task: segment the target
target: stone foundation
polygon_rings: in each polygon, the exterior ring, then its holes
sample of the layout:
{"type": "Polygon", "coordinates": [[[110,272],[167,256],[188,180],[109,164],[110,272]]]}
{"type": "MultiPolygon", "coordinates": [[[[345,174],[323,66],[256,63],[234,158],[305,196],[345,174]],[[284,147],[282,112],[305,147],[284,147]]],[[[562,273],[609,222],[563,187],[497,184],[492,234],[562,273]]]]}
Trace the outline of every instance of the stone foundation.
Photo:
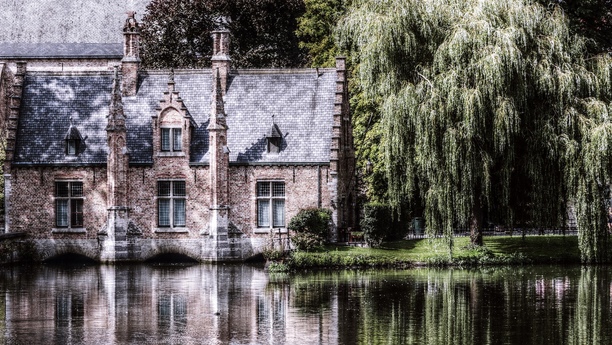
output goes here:
{"type": "Polygon", "coordinates": [[[208,236],[197,239],[190,238],[182,239],[144,239],[137,237],[127,237],[125,249],[128,255],[113,255],[109,252],[110,248],[124,248],[119,244],[113,243],[104,235],[100,235],[99,239],[79,239],[75,240],[61,239],[39,239],[33,240],[40,260],[43,261],[64,254],[75,254],[82,255],[99,262],[142,262],[161,254],[179,254],[187,256],[200,262],[222,262],[243,261],[257,254],[261,253],[265,245],[265,238],[248,238],[244,237],[234,238],[229,238],[227,246],[220,248],[216,242],[208,236]]]}

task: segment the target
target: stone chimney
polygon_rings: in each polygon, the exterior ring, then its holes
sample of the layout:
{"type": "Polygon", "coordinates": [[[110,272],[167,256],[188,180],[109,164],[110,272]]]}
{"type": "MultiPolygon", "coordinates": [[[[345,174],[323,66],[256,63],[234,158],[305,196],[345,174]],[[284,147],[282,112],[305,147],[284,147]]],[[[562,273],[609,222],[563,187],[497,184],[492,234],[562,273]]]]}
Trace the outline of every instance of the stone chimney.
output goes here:
{"type": "Polygon", "coordinates": [[[214,75],[218,70],[220,81],[222,94],[225,95],[227,88],[227,84],[229,73],[231,66],[231,61],[229,51],[230,43],[229,30],[224,29],[218,30],[212,32],[213,43],[212,68],[214,75]]]}
{"type": "Polygon", "coordinates": [[[124,41],[124,51],[121,68],[122,74],[122,92],[124,96],[131,96],[135,95],[137,91],[138,73],[140,63],[139,50],[140,37],[139,28],[139,24],[135,18],[135,12],[131,11],[127,12],[128,18],[127,18],[123,29],[124,41]]]}

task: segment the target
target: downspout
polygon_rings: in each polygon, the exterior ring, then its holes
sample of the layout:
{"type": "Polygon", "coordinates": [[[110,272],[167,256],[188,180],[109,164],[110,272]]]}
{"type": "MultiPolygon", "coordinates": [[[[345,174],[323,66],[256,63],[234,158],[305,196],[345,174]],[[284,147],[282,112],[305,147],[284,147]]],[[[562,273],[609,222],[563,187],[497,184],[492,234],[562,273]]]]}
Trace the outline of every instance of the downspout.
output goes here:
{"type": "Polygon", "coordinates": [[[317,185],[317,207],[321,209],[322,203],[321,190],[321,165],[317,165],[318,172],[317,185]]]}

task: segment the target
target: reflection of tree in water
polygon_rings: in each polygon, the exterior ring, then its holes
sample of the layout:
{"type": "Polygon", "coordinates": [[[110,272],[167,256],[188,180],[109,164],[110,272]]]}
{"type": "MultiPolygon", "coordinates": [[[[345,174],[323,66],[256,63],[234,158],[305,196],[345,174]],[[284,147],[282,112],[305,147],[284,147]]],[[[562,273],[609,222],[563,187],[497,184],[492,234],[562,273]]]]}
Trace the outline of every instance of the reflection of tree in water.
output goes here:
{"type": "Polygon", "coordinates": [[[611,298],[610,274],[607,267],[583,267],[581,270],[581,275],[578,287],[578,291],[575,320],[573,320],[571,329],[568,332],[567,336],[569,344],[609,344],[611,340],[610,330],[612,326],[610,318],[611,298]]]}
{"type": "Polygon", "coordinates": [[[386,344],[391,343],[420,344],[581,344],[608,343],[611,339],[607,332],[612,327],[609,273],[604,269],[592,268],[579,270],[560,267],[492,268],[484,270],[435,270],[359,272],[320,272],[310,275],[292,277],[290,306],[300,314],[309,317],[311,321],[337,311],[337,320],[326,320],[323,322],[337,322],[338,343],[386,344]]]}

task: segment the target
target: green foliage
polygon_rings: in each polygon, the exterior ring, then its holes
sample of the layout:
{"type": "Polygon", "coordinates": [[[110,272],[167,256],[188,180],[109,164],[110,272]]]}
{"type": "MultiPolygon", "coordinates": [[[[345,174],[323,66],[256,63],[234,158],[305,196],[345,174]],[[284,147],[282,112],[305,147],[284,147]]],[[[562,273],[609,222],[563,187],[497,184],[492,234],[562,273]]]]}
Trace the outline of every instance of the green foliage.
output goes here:
{"type": "Polygon", "coordinates": [[[290,268],[286,263],[282,262],[269,262],[267,266],[267,268],[268,272],[273,273],[281,273],[290,271],[290,268]]]}
{"type": "Polygon", "coordinates": [[[592,0],[570,1],[548,0],[539,0],[540,3],[553,8],[556,5],[560,6],[564,11],[569,20],[570,26],[573,33],[581,35],[588,38],[587,45],[588,50],[592,54],[608,51],[612,51],[612,0],[592,0]]]}
{"type": "Polygon", "coordinates": [[[311,66],[316,67],[335,67],[335,57],[339,55],[339,50],[334,39],[333,32],[339,18],[343,15],[346,10],[346,0],[304,0],[305,8],[304,14],[298,18],[298,27],[296,33],[300,40],[300,47],[305,48],[308,52],[311,66]]]}
{"type": "Polygon", "coordinates": [[[0,264],[13,263],[18,263],[16,262],[24,263],[35,262],[39,260],[38,253],[35,245],[33,241],[29,240],[5,240],[0,242],[0,264]]]}
{"type": "Polygon", "coordinates": [[[361,0],[355,2],[339,26],[340,41],[358,63],[357,75],[365,97],[378,106],[381,117],[382,142],[389,200],[396,208],[408,199],[414,205],[423,204],[428,233],[443,233],[451,247],[454,227],[471,227],[476,241],[486,214],[501,224],[512,226],[518,220],[542,226],[562,226],[566,217],[566,201],[573,201],[578,217],[581,251],[585,262],[607,261],[608,234],[605,222],[607,187],[612,181],[612,124],[608,115],[612,88],[611,57],[604,55],[593,57],[588,54],[585,39],[572,34],[565,16],[559,7],[545,8],[531,1],[459,0],[391,0],[375,1],[361,0]]]}
{"type": "Polygon", "coordinates": [[[264,247],[262,251],[263,256],[266,261],[281,261],[286,257],[287,253],[285,246],[285,242],[281,240],[276,243],[275,236],[275,231],[270,231],[268,236],[264,247]]]}
{"type": "Polygon", "coordinates": [[[383,241],[387,240],[390,236],[392,232],[393,222],[393,215],[391,206],[379,203],[369,203],[364,206],[363,216],[360,222],[360,227],[364,234],[364,238],[367,244],[372,247],[377,247],[381,245],[383,241]]]}
{"type": "Polygon", "coordinates": [[[331,211],[327,209],[317,208],[307,208],[299,211],[290,221],[287,228],[295,233],[292,236],[292,242],[298,250],[310,250],[323,245],[327,237],[331,220],[331,211]]]}
{"type": "Polygon", "coordinates": [[[293,244],[297,250],[306,250],[306,251],[321,247],[325,242],[325,238],[316,235],[311,233],[297,233],[292,236],[291,240],[293,244]]]}
{"type": "Polygon", "coordinates": [[[296,33],[297,19],[304,11],[304,4],[302,0],[206,0],[199,1],[189,0],[153,0],[147,7],[147,11],[143,18],[141,34],[143,65],[153,68],[189,68],[209,66],[212,49],[211,31],[217,28],[221,17],[226,21],[225,26],[230,30],[232,61],[233,67],[287,67],[302,66],[305,61],[305,53],[299,48],[296,33]]]}

